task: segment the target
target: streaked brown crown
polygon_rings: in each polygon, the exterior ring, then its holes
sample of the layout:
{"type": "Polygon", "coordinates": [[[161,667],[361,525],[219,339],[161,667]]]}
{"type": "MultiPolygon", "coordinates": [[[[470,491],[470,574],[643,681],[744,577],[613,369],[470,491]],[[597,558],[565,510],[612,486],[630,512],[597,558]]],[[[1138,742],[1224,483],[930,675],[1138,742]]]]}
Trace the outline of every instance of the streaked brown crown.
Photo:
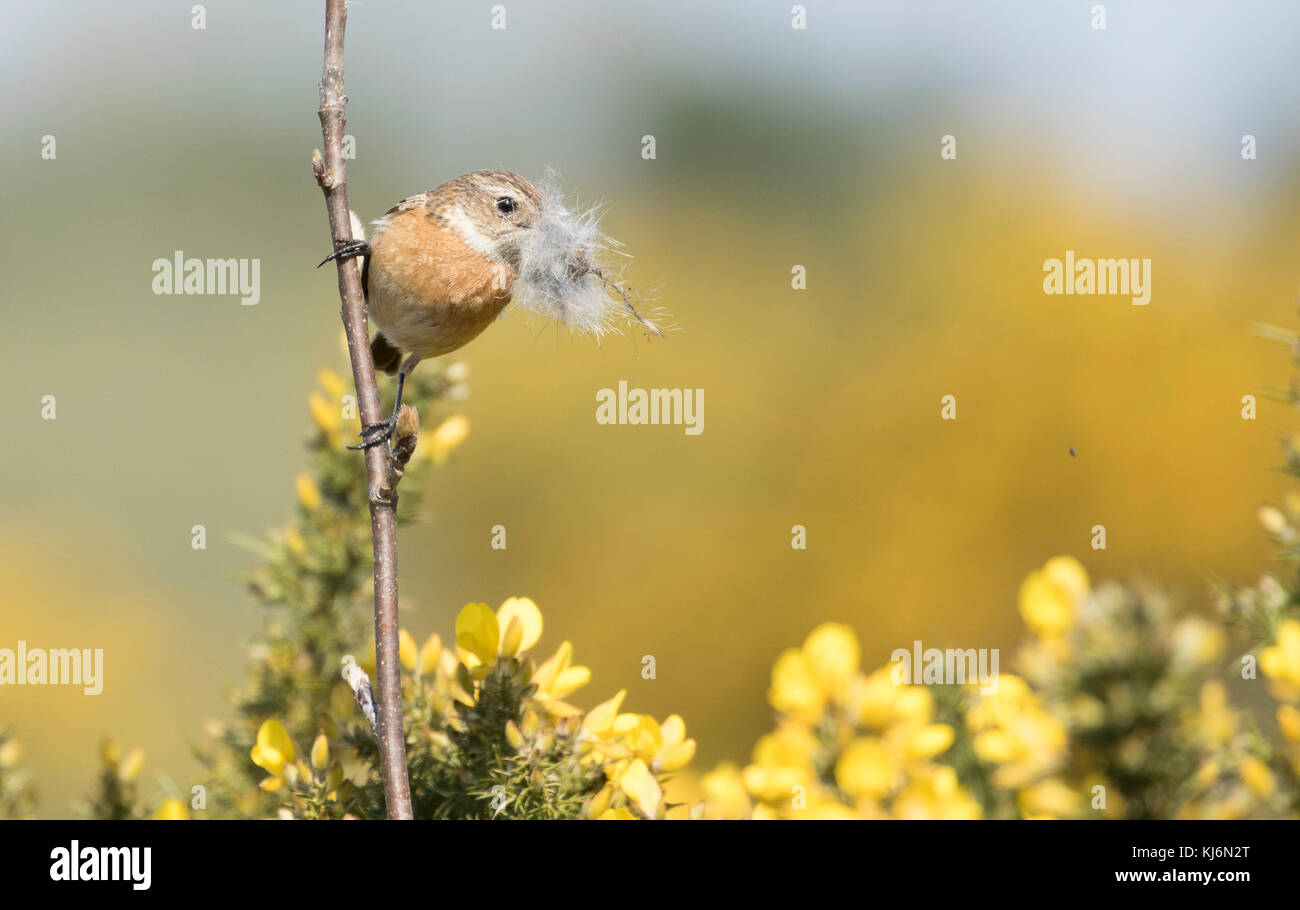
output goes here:
{"type": "Polygon", "coordinates": [[[540,214],[544,203],[542,193],[526,178],[510,172],[499,170],[482,170],[463,175],[447,182],[427,194],[429,208],[441,219],[450,220],[457,206],[465,213],[486,236],[498,238],[518,229],[528,229],[540,214]]]}

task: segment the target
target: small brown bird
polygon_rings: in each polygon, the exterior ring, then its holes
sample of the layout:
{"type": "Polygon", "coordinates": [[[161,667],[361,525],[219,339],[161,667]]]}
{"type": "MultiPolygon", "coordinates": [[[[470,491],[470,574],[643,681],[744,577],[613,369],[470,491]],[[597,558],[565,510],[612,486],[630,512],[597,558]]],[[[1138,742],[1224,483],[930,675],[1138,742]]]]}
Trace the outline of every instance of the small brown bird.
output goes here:
{"type": "Polygon", "coordinates": [[[611,319],[618,306],[607,291],[618,292],[625,310],[657,335],[661,331],[636,313],[624,291],[597,266],[594,257],[614,244],[597,229],[594,213],[571,215],[556,193],[545,193],[524,177],[501,170],[482,170],[458,177],[430,191],[406,198],[378,219],[370,242],[361,237],[338,248],[322,262],[364,256],[362,282],[370,318],[378,329],[371,346],[376,368],[399,378],[393,417],[363,429],[361,449],[382,443],[390,436],[400,408],[403,382],[420,361],[455,351],[479,335],[511,301],[582,331],[600,335],[613,328],[611,319]]]}

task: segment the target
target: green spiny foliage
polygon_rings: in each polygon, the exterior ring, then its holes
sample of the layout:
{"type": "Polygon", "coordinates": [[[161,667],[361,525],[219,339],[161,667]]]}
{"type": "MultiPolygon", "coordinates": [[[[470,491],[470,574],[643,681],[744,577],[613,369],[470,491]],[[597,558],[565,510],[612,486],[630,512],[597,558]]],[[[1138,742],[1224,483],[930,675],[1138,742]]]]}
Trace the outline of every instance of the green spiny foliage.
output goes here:
{"type": "Polygon", "coordinates": [[[1021,658],[1027,680],[1044,695],[1048,705],[1065,724],[1071,747],[1066,773],[1076,779],[1106,786],[1109,800],[1118,802],[1127,818],[1173,818],[1187,801],[1186,784],[1227,745],[1187,719],[1200,717],[1204,685],[1220,686],[1223,632],[1197,617],[1178,617],[1158,590],[1108,583],[1098,588],[1086,600],[1062,640],[1034,642],[1021,658]]]}
{"type": "Polygon", "coordinates": [[[529,700],[538,689],[531,681],[533,664],[513,657],[499,660],[476,685],[463,664],[457,666],[457,691],[478,693],[472,702],[454,697],[450,702],[451,717],[438,711],[436,705],[448,703],[431,692],[437,681],[418,684],[413,729],[408,745],[413,784],[413,802],[420,817],[447,818],[578,818],[586,801],[597,793],[605,781],[599,767],[581,764],[575,724],[559,724],[549,736],[524,737],[523,729],[529,728],[529,700]]]}
{"type": "MultiPolygon", "coordinates": [[[[369,637],[372,569],[370,529],[363,460],[346,448],[358,426],[338,415],[347,390],[338,375],[324,371],[309,403],[316,430],[309,444],[311,470],[297,478],[299,512],[296,521],[259,539],[241,541],[262,560],[249,585],[268,612],[263,636],[250,650],[251,666],[244,687],[231,695],[236,719],[210,725],[211,738],[198,752],[209,772],[207,814],[215,817],[382,818],[385,812],[374,733],[354,704],[350,686],[339,678],[344,655],[359,654],[358,665],[374,674],[374,650],[369,637]],[[312,743],[306,756],[298,746],[312,743]]],[[[659,816],[667,810],[660,781],[688,762],[695,748],[679,718],[663,727],[647,716],[617,714],[622,693],[587,715],[561,699],[590,678],[587,669],[570,665],[572,649],[566,641],[552,658],[538,664],[528,653],[541,634],[542,616],[530,600],[511,598],[496,614],[484,604],[469,604],[457,621],[457,646],[444,648],[437,634],[420,647],[402,630],[403,699],[411,792],[417,818],[576,818],[584,815],[659,816]]],[[[433,433],[422,436],[403,483],[397,519],[406,523],[417,513],[421,484],[464,434],[464,418],[451,418],[433,433]]],[[[426,413],[437,401],[461,396],[458,367],[448,373],[429,370],[407,381],[406,402],[426,413]]]]}
{"type": "MultiPolygon", "coordinates": [[[[355,440],[359,422],[348,409],[350,398],[342,377],[325,369],[319,374],[321,388],[308,400],[315,429],[307,445],[311,468],[296,481],[299,504],[297,520],[258,539],[236,538],[262,561],[249,580],[249,588],[266,610],[263,636],[249,649],[251,660],[246,682],[231,696],[237,719],[208,725],[213,737],[197,753],[208,770],[208,813],[215,817],[269,815],[278,801],[257,788],[264,775],[249,756],[260,723],[271,716],[280,720],[296,742],[311,742],[330,712],[332,691],[339,686],[339,663],[345,652],[365,650],[371,624],[372,556],[364,460],[345,447],[355,440]]],[[[449,373],[430,370],[412,377],[406,386],[405,402],[428,415],[440,399],[461,397],[464,388],[455,381],[459,367],[449,373]]],[[[408,467],[399,502],[398,523],[407,523],[418,512],[422,489],[433,460],[419,457],[408,467]]]]}

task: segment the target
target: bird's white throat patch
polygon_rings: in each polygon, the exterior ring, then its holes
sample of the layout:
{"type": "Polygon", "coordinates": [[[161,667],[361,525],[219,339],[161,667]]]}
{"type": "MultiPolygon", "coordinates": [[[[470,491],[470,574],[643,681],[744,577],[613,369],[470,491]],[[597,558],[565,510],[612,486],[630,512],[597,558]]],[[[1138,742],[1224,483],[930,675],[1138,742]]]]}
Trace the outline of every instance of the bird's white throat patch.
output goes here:
{"type": "Polygon", "coordinates": [[[448,216],[448,224],[462,240],[472,249],[492,259],[497,258],[495,243],[481,231],[474,221],[458,202],[448,216]]]}

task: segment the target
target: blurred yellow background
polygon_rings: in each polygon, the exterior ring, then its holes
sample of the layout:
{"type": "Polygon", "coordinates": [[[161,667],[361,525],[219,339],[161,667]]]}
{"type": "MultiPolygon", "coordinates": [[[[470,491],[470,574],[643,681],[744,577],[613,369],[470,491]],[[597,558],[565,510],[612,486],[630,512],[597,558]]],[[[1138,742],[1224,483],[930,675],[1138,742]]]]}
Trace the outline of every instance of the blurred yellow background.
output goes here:
{"type": "MultiPolygon", "coordinates": [[[[655,287],[682,330],[663,341],[624,336],[596,344],[515,312],[468,347],[471,437],[435,477],[425,520],[401,535],[403,626],[448,637],[460,605],[527,594],[546,614],[545,651],[567,638],[595,675],[583,706],[627,686],[629,710],[685,716],[703,769],[722,757],[742,760],[771,717],[764,698],[772,659],[823,619],[851,624],[872,667],[911,642],[1013,650],[1022,633],[1014,596],[1024,574],[1058,552],[1078,554],[1094,578],[1145,573],[1200,610],[1212,575],[1249,583],[1270,556],[1254,510],[1282,490],[1277,442],[1290,423],[1283,407],[1262,402],[1257,422],[1241,420],[1241,397],[1288,381],[1286,353],[1248,333],[1253,321],[1295,325],[1299,64],[1289,43],[1300,17],[1291,3],[1112,3],[1105,32],[1074,4],[810,4],[807,31],[791,30],[787,8],[740,3],[507,3],[507,29],[491,29],[490,5],[364,1],[351,6],[347,54],[351,206],[368,221],[400,199],[469,170],[499,166],[536,178],[552,165],[579,199],[608,203],[604,227],[632,252],[631,283],[655,287]],[[1153,299],[1043,295],[1041,263],[1070,249],[1089,257],[1152,258],[1153,299]],[[703,388],[705,430],[597,425],[594,394],[623,380],[638,387],[703,388]],[[939,420],[941,396],[957,396],[958,421],[939,420]],[[1108,550],[1089,549],[1092,525],[1106,525],[1108,550]],[[507,526],[508,550],[490,549],[494,524],[507,526]],[[940,159],[941,136],[956,136],[958,159],[940,159]],[[790,548],[794,524],[807,526],[808,550],[790,548]],[[1239,155],[1246,133],[1258,137],[1258,161],[1239,155]],[[793,265],[807,267],[807,290],[791,289],[793,265]],[[641,679],[642,655],[656,657],[657,679],[641,679]],[[642,160],[642,136],[656,136],[657,159],[642,160]]],[[[196,782],[188,747],[237,679],[260,617],[238,581],[253,560],[227,538],[282,523],[292,512],[316,367],[341,364],[335,272],[312,268],[330,247],[323,203],[311,174],[323,21],[321,3],[207,3],[206,29],[191,28],[190,2],[3,4],[0,21],[3,123],[4,417],[11,436],[0,457],[0,646],[105,648],[105,692],[93,698],[55,687],[0,688],[0,723],[11,723],[39,777],[42,815],[64,815],[89,789],[101,735],[148,751],[145,793],[196,782]],[[261,303],[247,308],[230,296],[154,296],[151,263],[178,250],[197,258],[260,257],[261,303]],[[192,525],[208,528],[208,550],[190,549],[192,525]],[[57,396],[57,421],[41,420],[43,395],[57,396]],[[44,135],[56,137],[57,158],[41,159],[44,135]]]]}

